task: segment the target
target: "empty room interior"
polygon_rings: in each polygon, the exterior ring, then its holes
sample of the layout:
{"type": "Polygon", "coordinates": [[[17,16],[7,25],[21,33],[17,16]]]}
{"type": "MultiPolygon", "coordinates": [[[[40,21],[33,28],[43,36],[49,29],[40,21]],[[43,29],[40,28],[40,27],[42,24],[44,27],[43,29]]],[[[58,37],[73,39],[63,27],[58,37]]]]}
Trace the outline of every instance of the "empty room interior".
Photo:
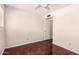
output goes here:
{"type": "Polygon", "coordinates": [[[77,4],[0,4],[0,55],[78,55],[79,53],[79,5],[77,4]]]}

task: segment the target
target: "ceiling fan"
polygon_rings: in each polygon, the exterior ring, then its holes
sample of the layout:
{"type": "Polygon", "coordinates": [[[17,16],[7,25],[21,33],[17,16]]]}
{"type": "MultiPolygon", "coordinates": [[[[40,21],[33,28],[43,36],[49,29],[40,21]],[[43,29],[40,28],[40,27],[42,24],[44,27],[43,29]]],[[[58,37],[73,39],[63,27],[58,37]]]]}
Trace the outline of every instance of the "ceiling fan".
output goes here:
{"type": "MultiPolygon", "coordinates": [[[[39,5],[34,9],[36,10],[40,8],[43,8],[47,10],[48,11],[52,10],[51,9],[50,6],[52,5],[50,4],[41,4],[43,5],[39,5]]],[[[43,17],[47,20],[54,18],[52,17],[54,16],[50,13],[48,13],[43,17]]]]}
{"type": "Polygon", "coordinates": [[[43,8],[47,10],[50,10],[50,4],[41,4],[43,5],[39,5],[35,8],[36,10],[40,8],[43,8]]]}

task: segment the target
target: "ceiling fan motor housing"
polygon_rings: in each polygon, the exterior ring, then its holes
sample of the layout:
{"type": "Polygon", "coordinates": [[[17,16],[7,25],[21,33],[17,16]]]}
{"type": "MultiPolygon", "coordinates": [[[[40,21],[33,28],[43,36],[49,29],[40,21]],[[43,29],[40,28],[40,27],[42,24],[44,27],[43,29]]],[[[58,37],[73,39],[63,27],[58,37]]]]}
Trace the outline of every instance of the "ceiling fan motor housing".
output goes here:
{"type": "Polygon", "coordinates": [[[50,14],[45,15],[45,19],[49,19],[48,20],[53,18],[53,15],[49,13],[50,14]]]}

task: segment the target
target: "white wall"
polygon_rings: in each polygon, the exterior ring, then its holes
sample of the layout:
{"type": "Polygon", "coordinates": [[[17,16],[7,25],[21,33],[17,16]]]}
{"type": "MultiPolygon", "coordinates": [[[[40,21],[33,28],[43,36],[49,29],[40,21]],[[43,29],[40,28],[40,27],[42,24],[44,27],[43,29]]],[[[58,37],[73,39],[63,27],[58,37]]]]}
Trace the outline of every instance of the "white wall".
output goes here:
{"type": "Polygon", "coordinates": [[[4,9],[3,11],[1,4],[0,7],[0,55],[3,53],[5,46],[4,33],[4,28],[3,23],[4,25],[3,21],[4,19],[3,16],[4,18],[3,12],[4,14],[4,9]]]}
{"type": "Polygon", "coordinates": [[[0,54],[4,53],[3,52],[5,43],[4,42],[4,28],[2,27],[0,27],[0,54]]]}
{"type": "Polygon", "coordinates": [[[5,15],[6,23],[6,27],[5,25],[6,29],[6,35],[7,45],[6,43],[7,46],[6,47],[8,48],[20,45],[31,43],[44,40],[44,20],[41,16],[34,12],[30,13],[32,12],[26,10],[26,11],[15,8],[10,7],[6,6],[6,17],[5,15]]]}
{"type": "Polygon", "coordinates": [[[53,28],[53,43],[68,49],[77,53],[79,53],[79,5],[73,5],[69,6],[65,8],[60,9],[55,11],[54,14],[53,28]]]}

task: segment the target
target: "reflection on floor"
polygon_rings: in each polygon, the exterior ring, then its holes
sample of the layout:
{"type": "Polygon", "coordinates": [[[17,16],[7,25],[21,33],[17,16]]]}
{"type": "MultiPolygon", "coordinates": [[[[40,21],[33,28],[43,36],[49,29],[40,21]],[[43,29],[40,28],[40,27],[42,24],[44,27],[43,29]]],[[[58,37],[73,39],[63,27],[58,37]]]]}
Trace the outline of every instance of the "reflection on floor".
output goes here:
{"type": "Polygon", "coordinates": [[[29,44],[24,45],[11,48],[5,49],[5,50],[3,54],[4,55],[51,55],[52,53],[52,49],[51,51],[52,47],[52,39],[48,39],[50,40],[46,40],[42,41],[29,44]]]}
{"type": "Polygon", "coordinates": [[[20,46],[10,48],[6,49],[5,50],[3,54],[4,55],[77,55],[77,54],[73,52],[59,46],[54,44],[52,44],[52,39],[48,39],[50,40],[46,40],[38,42],[27,44],[20,46]]]}
{"type": "Polygon", "coordinates": [[[53,55],[77,55],[77,54],[71,51],[61,47],[54,44],[51,46],[53,47],[52,50],[53,55]]]}

